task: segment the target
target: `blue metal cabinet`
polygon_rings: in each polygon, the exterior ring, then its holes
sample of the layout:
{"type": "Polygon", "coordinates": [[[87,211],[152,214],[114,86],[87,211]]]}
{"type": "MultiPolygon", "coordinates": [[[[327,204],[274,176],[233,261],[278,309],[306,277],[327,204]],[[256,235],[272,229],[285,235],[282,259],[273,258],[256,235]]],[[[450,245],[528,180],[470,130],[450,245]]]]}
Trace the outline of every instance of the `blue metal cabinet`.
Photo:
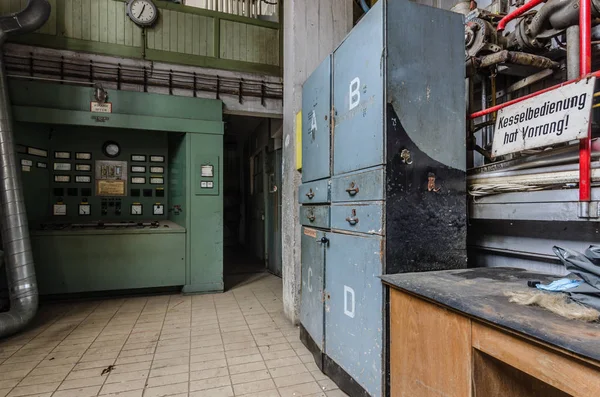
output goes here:
{"type": "Polygon", "coordinates": [[[372,396],[380,396],[382,391],[383,329],[383,303],[382,296],[383,288],[379,277],[382,273],[383,241],[381,237],[364,237],[329,232],[329,245],[325,252],[327,256],[325,325],[325,353],[349,374],[372,396]]]}
{"type": "Polygon", "coordinates": [[[384,131],[383,127],[384,103],[384,85],[383,75],[385,62],[383,36],[383,6],[374,6],[334,52],[334,89],[333,93],[334,121],[334,141],[333,174],[337,175],[377,165],[384,163],[384,131]]]}
{"type": "Polygon", "coordinates": [[[303,87],[302,106],[302,181],[305,182],[330,177],[331,104],[331,56],[328,56],[305,82],[303,87]]]}
{"type": "Polygon", "coordinates": [[[368,204],[360,203],[346,204],[340,204],[332,205],[331,210],[331,228],[335,230],[343,230],[362,233],[384,235],[383,208],[383,203],[377,202],[368,204]]]}
{"type": "Polygon", "coordinates": [[[331,196],[332,202],[366,201],[379,200],[383,200],[385,197],[384,193],[385,175],[383,167],[372,170],[355,172],[332,178],[331,185],[331,196]]]}
{"type": "Polygon", "coordinates": [[[317,206],[303,205],[300,209],[300,220],[302,225],[320,228],[329,228],[330,224],[330,206],[317,206]]]}
{"type": "Polygon", "coordinates": [[[330,202],[330,182],[329,178],[324,180],[314,181],[305,183],[300,185],[298,194],[299,196],[299,203],[304,204],[319,204],[326,203],[330,202]]]}
{"type": "Polygon", "coordinates": [[[301,269],[302,273],[301,294],[301,302],[300,319],[302,324],[318,347],[322,353],[325,347],[324,332],[324,284],[325,248],[327,243],[321,240],[327,236],[325,232],[310,228],[302,227],[301,248],[301,269]]]}

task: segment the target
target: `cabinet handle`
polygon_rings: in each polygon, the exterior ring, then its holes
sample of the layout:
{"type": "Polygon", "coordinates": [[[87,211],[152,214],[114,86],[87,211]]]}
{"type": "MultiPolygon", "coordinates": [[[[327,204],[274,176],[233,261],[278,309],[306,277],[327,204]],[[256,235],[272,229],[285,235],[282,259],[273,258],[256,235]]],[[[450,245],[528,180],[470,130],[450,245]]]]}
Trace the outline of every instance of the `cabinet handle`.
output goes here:
{"type": "Polygon", "coordinates": [[[355,195],[359,192],[359,188],[360,187],[356,186],[355,182],[351,182],[350,186],[346,191],[350,196],[354,196],[355,195]]]}
{"type": "Polygon", "coordinates": [[[314,214],[309,214],[308,213],[307,218],[310,222],[314,222],[316,218],[314,214]]]}
{"type": "Polygon", "coordinates": [[[327,244],[329,243],[329,239],[326,237],[322,237],[322,238],[315,241],[318,243],[323,244],[327,244]]]}
{"type": "Polygon", "coordinates": [[[306,193],[306,197],[307,196],[309,200],[313,198],[315,194],[313,193],[312,188],[311,190],[310,188],[308,193],[306,193]]]}
{"type": "Polygon", "coordinates": [[[359,221],[358,217],[356,217],[356,210],[354,209],[352,209],[352,214],[351,216],[346,218],[346,220],[349,224],[353,226],[357,224],[359,221]]]}

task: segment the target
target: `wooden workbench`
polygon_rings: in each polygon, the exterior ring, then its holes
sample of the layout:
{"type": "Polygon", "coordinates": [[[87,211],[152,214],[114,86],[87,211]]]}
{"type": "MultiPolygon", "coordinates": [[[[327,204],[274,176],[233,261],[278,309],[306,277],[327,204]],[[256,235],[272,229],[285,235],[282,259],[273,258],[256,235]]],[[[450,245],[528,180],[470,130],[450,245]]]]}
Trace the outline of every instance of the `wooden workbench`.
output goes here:
{"type": "Polygon", "coordinates": [[[527,290],[527,280],[551,281],[554,277],[512,268],[480,268],[476,269],[402,274],[382,276],[383,282],[390,287],[389,330],[390,384],[391,396],[430,397],[525,397],[600,396],[600,324],[565,319],[539,307],[520,306],[509,302],[503,292],[527,290]]]}

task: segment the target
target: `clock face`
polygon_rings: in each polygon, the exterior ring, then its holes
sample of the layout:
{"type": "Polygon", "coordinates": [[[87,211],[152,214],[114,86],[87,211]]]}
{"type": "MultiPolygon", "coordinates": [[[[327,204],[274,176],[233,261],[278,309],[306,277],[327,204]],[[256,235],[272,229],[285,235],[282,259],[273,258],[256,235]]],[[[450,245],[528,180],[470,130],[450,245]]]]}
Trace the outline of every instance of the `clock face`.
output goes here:
{"type": "Polygon", "coordinates": [[[127,10],[128,15],[133,22],[141,26],[150,26],[156,21],[158,14],[157,8],[151,0],[132,0],[128,3],[127,10]]]}
{"type": "Polygon", "coordinates": [[[106,156],[112,158],[117,157],[120,153],[120,146],[115,142],[106,142],[103,147],[103,151],[106,156]]]}

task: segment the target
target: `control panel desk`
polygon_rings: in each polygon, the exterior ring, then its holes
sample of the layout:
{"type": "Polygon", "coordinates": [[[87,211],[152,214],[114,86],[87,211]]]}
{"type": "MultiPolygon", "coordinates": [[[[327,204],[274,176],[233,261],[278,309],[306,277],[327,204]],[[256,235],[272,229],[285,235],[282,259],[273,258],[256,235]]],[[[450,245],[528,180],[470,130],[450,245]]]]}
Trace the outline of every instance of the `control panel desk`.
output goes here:
{"type": "Polygon", "coordinates": [[[64,224],[55,223],[43,225],[42,229],[31,230],[32,246],[35,260],[38,283],[42,294],[58,294],[113,290],[181,286],[185,284],[185,263],[186,229],[171,221],[141,222],[128,222],[64,224]]]}
{"type": "Polygon", "coordinates": [[[438,396],[457,397],[478,396],[493,397],[508,396],[512,397],[539,396],[551,397],[600,395],[600,324],[565,319],[539,307],[521,306],[510,302],[503,292],[528,290],[527,280],[551,281],[553,277],[520,269],[506,268],[479,268],[475,269],[398,274],[382,276],[383,281],[389,288],[389,308],[390,328],[388,339],[389,347],[391,396],[438,396]]]}

